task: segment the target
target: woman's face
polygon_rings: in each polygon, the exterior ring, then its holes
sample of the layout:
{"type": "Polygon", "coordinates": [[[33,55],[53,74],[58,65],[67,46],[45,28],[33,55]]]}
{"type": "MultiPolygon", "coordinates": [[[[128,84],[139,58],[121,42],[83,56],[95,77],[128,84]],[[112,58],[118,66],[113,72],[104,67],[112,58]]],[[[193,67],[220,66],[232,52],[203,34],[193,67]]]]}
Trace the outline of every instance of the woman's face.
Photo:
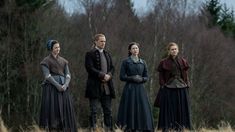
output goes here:
{"type": "Polygon", "coordinates": [[[138,46],[134,44],[135,45],[132,45],[130,50],[131,54],[135,56],[139,54],[139,47],[138,46]]]}
{"type": "Polygon", "coordinates": [[[58,55],[60,51],[60,47],[59,43],[57,43],[53,45],[52,53],[55,55],[58,55]]]}
{"type": "Polygon", "coordinates": [[[172,45],[168,51],[171,56],[173,56],[173,57],[178,55],[179,49],[178,51],[178,46],[174,45],[173,46],[172,45]]]}

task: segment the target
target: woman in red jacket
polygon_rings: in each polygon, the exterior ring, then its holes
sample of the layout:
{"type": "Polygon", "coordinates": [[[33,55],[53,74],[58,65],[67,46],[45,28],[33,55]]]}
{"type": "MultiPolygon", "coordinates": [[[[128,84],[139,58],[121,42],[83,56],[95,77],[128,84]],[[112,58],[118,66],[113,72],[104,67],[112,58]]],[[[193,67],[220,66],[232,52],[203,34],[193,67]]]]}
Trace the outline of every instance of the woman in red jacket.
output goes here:
{"type": "Polygon", "coordinates": [[[162,60],[161,61],[158,67],[159,77],[159,82],[161,87],[160,106],[159,120],[158,125],[158,129],[162,129],[163,132],[171,130],[178,131],[183,131],[183,129],[191,129],[190,113],[189,102],[189,96],[188,92],[189,84],[188,76],[187,72],[189,68],[189,66],[187,62],[184,58],[178,56],[179,49],[177,44],[173,42],[172,42],[168,44],[167,49],[168,53],[168,57],[162,60]]]}

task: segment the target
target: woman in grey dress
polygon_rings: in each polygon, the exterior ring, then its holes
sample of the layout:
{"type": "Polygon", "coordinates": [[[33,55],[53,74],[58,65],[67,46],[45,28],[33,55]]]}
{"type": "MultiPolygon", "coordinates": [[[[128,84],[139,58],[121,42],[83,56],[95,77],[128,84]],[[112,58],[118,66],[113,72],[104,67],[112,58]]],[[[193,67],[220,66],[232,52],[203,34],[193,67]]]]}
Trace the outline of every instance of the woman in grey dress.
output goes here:
{"type": "Polygon", "coordinates": [[[40,65],[44,75],[45,79],[42,85],[43,90],[42,93],[41,107],[39,125],[40,127],[45,129],[49,131],[55,131],[72,132],[76,132],[76,124],[74,111],[71,97],[69,93],[69,85],[71,77],[71,75],[69,71],[68,62],[67,60],[59,56],[60,49],[60,45],[58,41],[54,40],[49,40],[47,44],[47,48],[51,53],[41,61],[40,65]]]}
{"type": "Polygon", "coordinates": [[[147,67],[145,62],[143,59],[139,58],[139,44],[135,42],[131,42],[133,43],[130,43],[128,49],[129,53],[129,57],[123,60],[121,67],[120,76],[120,80],[126,82],[123,91],[119,107],[117,123],[119,127],[124,128],[126,132],[133,132],[137,131],[140,132],[149,131],[154,131],[152,113],[151,114],[151,109],[145,88],[144,89],[144,84],[148,79],[147,67]]]}

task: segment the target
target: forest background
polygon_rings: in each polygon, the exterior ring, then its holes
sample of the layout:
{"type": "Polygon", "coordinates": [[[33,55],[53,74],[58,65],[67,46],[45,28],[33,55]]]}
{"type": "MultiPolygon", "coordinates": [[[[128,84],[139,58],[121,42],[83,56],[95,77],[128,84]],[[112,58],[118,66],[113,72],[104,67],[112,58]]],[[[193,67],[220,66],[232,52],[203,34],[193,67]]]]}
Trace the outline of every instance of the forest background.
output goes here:
{"type": "MultiPolygon", "coordinates": [[[[113,120],[115,121],[119,103],[124,83],[119,80],[120,63],[127,55],[127,47],[129,42],[135,41],[141,44],[140,51],[141,57],[145,60],[148,66],[149,80],[145,85],[151,104],[153,104],[154,99],[159,88],[158,79],[158,75],[156,67],[162,58],[166,56],[165,49],[167,43],[173,41],[179,44],[180,51],[181,55],[187,59],[191,67],[189,72],[191,85],[190,89],[191,109],[192,120],[194,129],[201,127],[215,127],[222,121],[228,122],[234,129],[235,125],[235,63],[235,23],[233,10],[222,4],[217,0],[208,0],[197,6],[190,0],[148,0],[153,6],[152,10],[142,16],[137,16],[132,0],[78,0],[83,6],[84,12],[70,14],[66,13],[61,5],[55,0],[0,0],[0,110],[1,116],[7,126],[15,130],[26,127],[38,122],[38,118],[40,109],[41,90],[41,85],[43,78],[40,68],[40,61],[50,53],[46,49],[46,43],[48,39],[55,39],[59,41],[61,45],[61,55],[68,60],[72,77],[70,85],[71,92],[73,99],[79,127],[88,127],[88,101],[84,96],[85,87],[87,75],[84,65],[84,56],[87,51],[91,49],[93,42],[92,37],[97,33],[105,33],[107,41],[106,48],[111,52],[116,71],[114,77],[114,85],[116,90],[117,98],[113,100],[112,111],[113,109],[113,120]]],[[[155,123],[157,123],[159,109],[153,108],[155,123]]]]}

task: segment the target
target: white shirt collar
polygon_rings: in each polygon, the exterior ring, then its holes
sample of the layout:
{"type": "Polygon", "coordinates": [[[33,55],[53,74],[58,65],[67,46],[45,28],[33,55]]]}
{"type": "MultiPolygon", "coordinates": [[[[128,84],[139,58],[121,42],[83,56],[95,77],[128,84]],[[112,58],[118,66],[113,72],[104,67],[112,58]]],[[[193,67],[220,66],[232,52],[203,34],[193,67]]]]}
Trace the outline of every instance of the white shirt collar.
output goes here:
{"type": "Polygon", "coordinates": [[[100,51],[98,52],[103,52],[104,49],[101,49],[96,46],[94,47],[98,50],[100,51]]]}

